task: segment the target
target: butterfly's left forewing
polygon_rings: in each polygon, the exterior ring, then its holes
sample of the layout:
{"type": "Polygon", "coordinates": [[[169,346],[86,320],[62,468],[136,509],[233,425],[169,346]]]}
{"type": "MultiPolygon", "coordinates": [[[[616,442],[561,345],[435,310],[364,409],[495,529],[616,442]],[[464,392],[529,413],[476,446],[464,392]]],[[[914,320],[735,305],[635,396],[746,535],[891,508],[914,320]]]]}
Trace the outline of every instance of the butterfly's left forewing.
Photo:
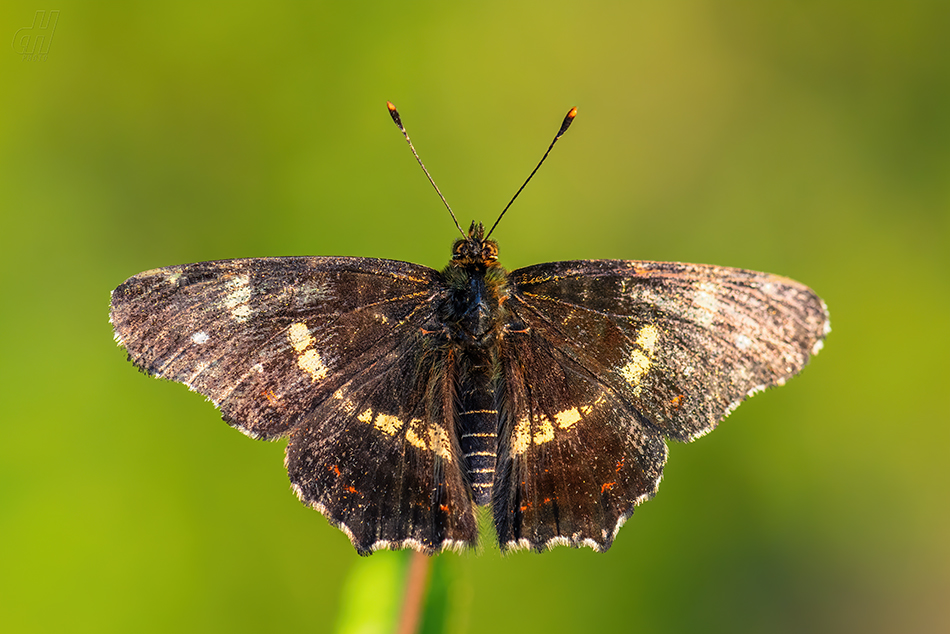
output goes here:
{"type": "Polygon", "coordinates": [[[428,552],[476,541],[474,513],[459,464],[457,443],[451,441],[455,413],[438,394],[450,394],[455,377],[441,350],[428,348],[419,329],[432,318],[431,298],[439,289],[438,273],[425,267],[393,261],[355,258],[264,258],[200,263],[153,270],[132,277],[113,292],[111,318],[117,339],[140,369],[152,375],[180,382],[216,402],[227,422],[252,436],[271,439],[290,434],[287,462],[290,478],[299,496],[344,530],[361,554],[383,547],[412,547],[428,552]]]}

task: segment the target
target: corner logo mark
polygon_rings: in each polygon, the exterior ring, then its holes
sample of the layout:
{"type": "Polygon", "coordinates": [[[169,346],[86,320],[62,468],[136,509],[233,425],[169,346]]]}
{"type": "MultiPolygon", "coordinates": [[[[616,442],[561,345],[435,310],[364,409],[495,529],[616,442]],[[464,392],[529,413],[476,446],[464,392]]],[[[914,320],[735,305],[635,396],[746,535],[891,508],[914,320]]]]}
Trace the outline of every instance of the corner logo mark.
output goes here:
{"type": "Polygon", "coordinates": [[[48,12],[44,10],[36,10],[32,27],[21,27],[14,35],[12,46],[15,52],[21,55],[23,61],[46,61],[51,43],[60,12],[59,10],[52,10],[48,12]]]}

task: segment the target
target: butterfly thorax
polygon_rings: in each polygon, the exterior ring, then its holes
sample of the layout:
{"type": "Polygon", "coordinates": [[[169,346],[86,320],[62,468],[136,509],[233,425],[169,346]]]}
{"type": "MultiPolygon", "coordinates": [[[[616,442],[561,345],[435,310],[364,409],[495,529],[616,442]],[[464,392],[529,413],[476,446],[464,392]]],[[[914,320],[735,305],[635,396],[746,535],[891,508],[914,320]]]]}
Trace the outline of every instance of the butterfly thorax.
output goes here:
{"type": "Polygon", "coordinates": [[[508,273],[497,261],[498,251],[497,243],[483,238],[484,231],[481,224],[472,223],[468,237],[454,242],[452,259],[442,272],[446,294],[437,312],[444,332],[450,341],[464,348],[489,348],[500,334],[505,314],[502,305],[508,294],[508,273]]]}

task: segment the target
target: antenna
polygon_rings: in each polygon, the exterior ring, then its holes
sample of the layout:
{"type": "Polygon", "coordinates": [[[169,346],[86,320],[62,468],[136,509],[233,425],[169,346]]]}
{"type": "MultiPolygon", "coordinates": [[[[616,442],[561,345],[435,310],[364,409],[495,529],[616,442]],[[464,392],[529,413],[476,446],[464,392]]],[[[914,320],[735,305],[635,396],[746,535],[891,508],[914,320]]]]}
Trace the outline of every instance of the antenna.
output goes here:
{"type": "Polygon", "coordinates": [[[486,241],[508,209],[538,170],[548,156],[555,144],[570,126],[577,112],[577,108],[573,107],[567,114],[564,119],[558,132],[547,149],[542,158],[534,169],[503,210],[485,237],[486,241]]]}
{"type": "Polygon", "coordinates": [[[411,150],[417,161],[423,170],[430,183],[438,194],[447,209],[460,232],[466,240],[468,237],[459,224],[453,211],[424,165],[414,147],[406,130],[401,121],[400,116],[395,106],[392,102],[387,101],[387,106],[390,114],[393,120],[404,136],[411,150]]]}

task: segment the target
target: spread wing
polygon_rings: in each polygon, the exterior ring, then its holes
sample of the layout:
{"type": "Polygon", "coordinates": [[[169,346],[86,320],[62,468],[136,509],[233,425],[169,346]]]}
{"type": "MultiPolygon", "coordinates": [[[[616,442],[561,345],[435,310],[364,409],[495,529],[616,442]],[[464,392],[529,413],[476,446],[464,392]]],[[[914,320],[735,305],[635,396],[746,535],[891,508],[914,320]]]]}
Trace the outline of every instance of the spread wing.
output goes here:
{"type": "Polygon", "coordinates": [[[636,505],[655,494],[667,455],[663,437],[687,442],[709,432],[745,398],[796,375],[819,349],[829,330],[826,306],[810,289],[789,279],[739,269],[689,264],[630,261],[582,261],[541,264],[512,272],[507,325],[501,356],[507,392],[502,396],[501,437],[493,496],[495,522],[502,548],[528,547],[540,550],[558,543],[606,550],[636,505]]]}
{"type": "Polygon", "coordinates": [[[111,317],[117,341],[126,348],[133,363],[148,374],[182,383],[213,400],[228,423],[255,438],[273,439],[290,435],[286,462],[292,485],[302,501],[316,508],[345,532],[362,555],[380,548],[410,547],[427,552],[472,543],[477,539],[474,511],[459,463],[451,400],[454,377],[452,364],[420,334],[422,326],[433,317],[430,299],[441,287],[437,272],[424,267],[388,260],[313,257],[248,259],[200,263],[152,270],[133,277],[113,291],[111,317]]]}

